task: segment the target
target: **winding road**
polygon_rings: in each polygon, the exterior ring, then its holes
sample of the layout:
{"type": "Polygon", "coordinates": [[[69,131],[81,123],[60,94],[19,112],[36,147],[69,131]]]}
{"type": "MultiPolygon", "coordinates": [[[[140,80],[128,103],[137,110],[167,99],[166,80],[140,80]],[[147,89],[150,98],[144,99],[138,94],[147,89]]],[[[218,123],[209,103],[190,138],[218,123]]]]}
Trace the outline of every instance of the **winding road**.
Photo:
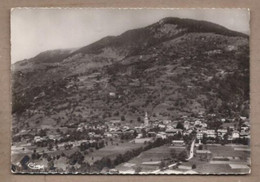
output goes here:
{"type": "Polygon", "coordinates": [[[188,158],[186,159],[187,161],[193,158],[194,154],[194,153],[195,139],[194,139],[191,145],[190,152],[190,154],[188,158]]]}

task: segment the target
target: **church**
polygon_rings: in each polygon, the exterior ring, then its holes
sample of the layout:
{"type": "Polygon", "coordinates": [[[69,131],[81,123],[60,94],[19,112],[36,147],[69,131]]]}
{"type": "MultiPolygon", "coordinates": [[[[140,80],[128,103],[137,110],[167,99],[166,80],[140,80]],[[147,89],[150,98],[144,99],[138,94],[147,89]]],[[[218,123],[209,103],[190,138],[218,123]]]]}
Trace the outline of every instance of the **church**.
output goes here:
{"type": "Polygon", "coordinates": [[[145,112],[144,123],[145,126],[149,126],[149,121],[147,112],[145,112]]]}

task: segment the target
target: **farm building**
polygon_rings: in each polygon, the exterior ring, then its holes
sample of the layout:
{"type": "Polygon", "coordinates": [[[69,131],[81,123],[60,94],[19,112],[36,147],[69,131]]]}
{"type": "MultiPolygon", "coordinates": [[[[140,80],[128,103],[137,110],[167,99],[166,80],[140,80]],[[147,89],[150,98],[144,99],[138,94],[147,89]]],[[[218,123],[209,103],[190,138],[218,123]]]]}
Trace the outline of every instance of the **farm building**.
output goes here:
{"type": "Polygon", "coordinates": [[[175,145],[180,145],[178,146],[182,145],[181,146],[185,144],[184,141],[185,140],[172,140],[172,145],[177,146],[175,145]]]}

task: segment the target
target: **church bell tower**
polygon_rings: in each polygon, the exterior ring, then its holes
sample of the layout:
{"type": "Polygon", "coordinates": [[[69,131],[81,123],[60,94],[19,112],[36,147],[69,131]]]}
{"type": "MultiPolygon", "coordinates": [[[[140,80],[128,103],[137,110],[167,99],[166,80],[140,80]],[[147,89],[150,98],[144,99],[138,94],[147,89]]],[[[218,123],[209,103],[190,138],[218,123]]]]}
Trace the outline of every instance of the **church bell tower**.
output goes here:
{"type": "Polygon", "coordinates": [[[145,112],[144,123],[145,126],[148,126],[149,125],[149,121],[147,112],[145,112]]]}

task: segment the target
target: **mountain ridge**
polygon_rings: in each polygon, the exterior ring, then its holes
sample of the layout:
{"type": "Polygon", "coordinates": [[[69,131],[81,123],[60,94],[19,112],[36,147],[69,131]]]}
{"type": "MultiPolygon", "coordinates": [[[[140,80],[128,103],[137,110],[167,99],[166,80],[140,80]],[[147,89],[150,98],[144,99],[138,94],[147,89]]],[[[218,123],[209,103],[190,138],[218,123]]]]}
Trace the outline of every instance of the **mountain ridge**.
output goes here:
{"type": "MultiPolygon", "coordinates": [[[[189,24],[189,30],[191,30],[193,26],[194,27],[198,27],[200,28],[205,26],[201,26],[207,24],[206,29],[202,31],[215,33],[217,34],[224,35],[237,36],[241,36],[247,38],[249,38],[249,36],[241,32],[237,32],[226,28],[226,27],[210,22],[206,21],[189,19],[183,18],[171,17],[167,17],[160,20],[160,21],[145,27],[133,29],[126,31],[117,36],[107,36],[100,39],[86,46],[81,47],[76,49],[74,48],[61,49],[49,50],[44,51],[31,58],[28,58],[31,59],[36,58],[41,55],[43,54],[50,53],[53,51],[69,51],[73,53],[68,54],[67,57],[71,56],[81,51],[81,50],[88,49],[88,47],[92,47],[96,48],[96,44],[104,44],[108,43],[114,39],[127,34],[130,34],[135,31],[143,30],[143,29],[147,28],[164,24],[175,24],[179,25],[180,24],[185,26],[185,24],[189,24]]],[[[193,31],[188,32],[190,33],[193,31]]],[[[25,60],[29,60],[27,59],[25,59],[25,60]]],[[[196,28],[194,29],[197,30],[196,28]]]]}
{"type": "Polygon", "coordinates": [[[192,115],[202,112],[207,114],[216,113],[221,117],[234,117],[240,114],[248,115],[249,109],[249,54],[248,35],[229,30],[213,23],[188,19],[172,18],[166,18],[146,27],[127,31],[117,36],[108,36],[92,44],[78,49],[73,52],[67,51],[54,53],[50,56],[48,52],[36,56],[32,59],[27,60],[25,65],[20,65],[24,62],[17,63],[12,71],[13,77],[13,114],[20,116],[19,120],[38,127],[45,122],[46,118],[52,118],[54,126],[72,122],[76,123],[85,120],[107,120],[124,115],[128,122],[135,121],[146,111],[160,118],[172,119],[185,115],[192,115]],[[32,119],[28,115],[29,110],[36,110],[40,112],[32,119]],[[61,118],[71,118],[69,121],[61,118]],[[110,97],[110,93],[115,96],[110,97]]]}

